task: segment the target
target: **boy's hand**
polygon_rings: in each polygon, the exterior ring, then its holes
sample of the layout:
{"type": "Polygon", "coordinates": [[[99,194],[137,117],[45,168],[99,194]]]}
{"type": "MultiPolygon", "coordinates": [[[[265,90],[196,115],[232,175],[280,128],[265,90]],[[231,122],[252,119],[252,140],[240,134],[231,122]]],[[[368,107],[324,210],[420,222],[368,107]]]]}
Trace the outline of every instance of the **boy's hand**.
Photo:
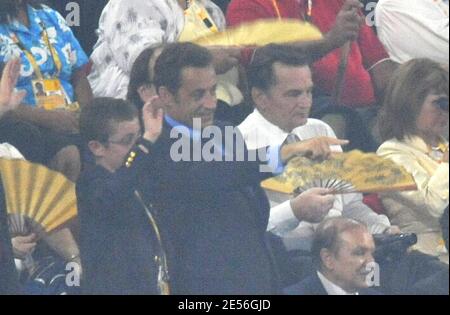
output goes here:
{"type": "Polygon", "coordinates": [[[162,105],[158,96],[155,96],[144,105],[142,116],[143,114],[144,131],[143,138],[153,143],[158,139],[162,131],[163,121],[164,111],[163,113],[162,105]]]}

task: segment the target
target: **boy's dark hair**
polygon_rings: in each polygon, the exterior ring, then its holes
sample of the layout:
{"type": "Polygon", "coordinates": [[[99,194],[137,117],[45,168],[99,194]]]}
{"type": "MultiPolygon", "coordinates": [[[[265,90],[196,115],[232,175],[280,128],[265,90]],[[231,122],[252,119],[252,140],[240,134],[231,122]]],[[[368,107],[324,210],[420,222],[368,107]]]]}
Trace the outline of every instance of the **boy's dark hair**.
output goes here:
{"type": "Polygon", "coordinates": [[[300,53],[293,47],[274,44],[270,44],[256,50],[251,63],[248,68],[247,74],[249,89],[256,88],[263,90],[267,90],[276,83],[275,81],[273,65],[278,62],[279,63],[290,66],[308,66],[311,62],[310,58],[305,55],[300,53]]]}
{"type": "Polygon", "coordinates": [[[157,90],[164,85],[172,94],[176,94],[181,86],[182,82],[181,74],[184,68],[190,67],[199,68],[205,68],[213,64],[213,55],[205,48],[192,43],[175,43],[167,46],[156,61],[154,73],[154,82],[157,90]]]}
{"type": "Polygon", "coordinates": [[[80,133],[82,138],[85,143],[95,140],[104,143],[108,141],[110,136],[114,129],[114,124],[124,121],[130,121],[138,117],[138,110],[131,102],[120,99],[108,98],[95,98],[91,103],[82,109],[80,117],[80,133]]]}
{"type": "Polygon", "coordinates": [[[141,86],[148,85],[152,85],[153,83],[151,79],[149,65],[151,59],[155,52],[155,48],[147,48],[143,50],[134,63],[131,70],[129,83],[128,87],[127,100],[131,101],[134,104],[141,110],[144,105],[138,92],[138,90],[141,86]]]}
{"type": "MultiPolygon", "coordinates": [[[[7,24],[11,21],[9,20],[16,18],[18,13],[18,7],[17,0],[1,0],[0,3],[0,24],[7,24]]],[[[39,0],[26,0],[24,1],[27,5],[28,4],[37,9],[41,8],[41,4],[45,4],[45,1],[39,0]]]]}

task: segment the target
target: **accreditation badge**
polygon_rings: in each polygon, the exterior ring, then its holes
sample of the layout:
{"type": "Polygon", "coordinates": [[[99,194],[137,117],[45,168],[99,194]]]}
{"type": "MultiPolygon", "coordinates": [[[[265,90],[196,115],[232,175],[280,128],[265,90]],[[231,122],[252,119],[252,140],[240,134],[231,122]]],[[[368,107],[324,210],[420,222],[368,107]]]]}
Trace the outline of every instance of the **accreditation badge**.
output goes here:
{"type": "Polygon", "coordinates": [[[33,91],[35,96],[36,104],[40,107],[49,110],[66,109],[67,104],[66,99],[65,93],[60,80],[56,79],[44,79],[40,80],[33,80],[32,83],[33,91]]]}

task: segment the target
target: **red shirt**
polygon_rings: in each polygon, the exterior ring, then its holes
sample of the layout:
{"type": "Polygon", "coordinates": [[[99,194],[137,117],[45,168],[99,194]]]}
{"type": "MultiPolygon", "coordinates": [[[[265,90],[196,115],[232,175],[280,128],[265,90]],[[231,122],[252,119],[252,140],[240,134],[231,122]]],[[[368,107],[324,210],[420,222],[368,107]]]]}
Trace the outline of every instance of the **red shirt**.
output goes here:
{"type": "MultiPolygon", "coordinates": [[[[342,103],[348,106],[355,107],[369,106],[375,103],[375,94],[370,74],[367,70],[377,62],[389,56],[373,31],[368,25],[364,24],[357,40],[352,44],[342,97],[342,103]]],[[[232,0],[227,10],[227,21],[230,26],[259,19],[277,18],[276,10],[272,0],[232,0]]],[[[326,94],[331,95],[335,88],[338,66],[340,62],[340,49],[336,49],[314,64],[313,71],[314,81],[318,89],[326,94]]],[[[330,31],[334,25],[337,16],[345,0],[314,0],[312,8],[312,23],[318,27],[324,34],[330,31]]],[[[307,11],[307,0],[277,0],[278,7],[281,17],[286,18],[302,19],[307,11]]]]}

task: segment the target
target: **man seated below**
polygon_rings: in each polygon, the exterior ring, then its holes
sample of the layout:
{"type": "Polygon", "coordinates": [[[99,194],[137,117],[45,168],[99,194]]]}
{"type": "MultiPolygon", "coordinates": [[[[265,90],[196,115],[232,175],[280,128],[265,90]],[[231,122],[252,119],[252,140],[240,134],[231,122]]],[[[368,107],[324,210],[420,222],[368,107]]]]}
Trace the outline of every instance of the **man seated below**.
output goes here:
{"type": "Polygon", "coordinates": [[[318,227],[314,239],[312,250],[313,259],[317,271],[301,282],[286,289],[285,293],[289,295],[378,295],[378,292],[370,288],[372,282],[376,282],[374,278],[377,266],[374,262],[373,254],[375,250],[375,246],[373,238],[365,226],[362,224],[350,219],[340,218],[335,218],[322,222],[318,227]]]}
{"type": "MultiPolygon", "coordinates": [[[[315,159],[329,158],[332,152],[343,152],[340,146],[349,142],[337,139],[332,129],[325,123],[319,120],[308,118],[311,111],[313,83],[308,59],[299,55],[293,48],[275,45],[270,45],[257,50],[248,71],[249,86],[251,90],[251,95],[256,108],[252,114],[238,127],[244,138],[248,148],[252,150],[283,142],[297,142],[297,148],[302,155],[315,159]]],[[[312,211],[299,223],[299,215],[293,216],[306,209],[320,206],[321,189],[316,189],[313,193],[303,194],[290,200],[276,196],[268,191],[272,206],[269,224],[269,230],[282,237],[288,250],[310,250],[314,227],[313,223],[319,223],[327,213],[312,211]]],[[[362,222],[368,226],[371,233],[375,234],[399,232],[398,227],[391,226],[387,216],[376,214],[362,202],[362,194],[350,194],[346,195],[338,195],[333,198],[334,205],[328,214],[329,217],[342,215],[362,222]]]]}

